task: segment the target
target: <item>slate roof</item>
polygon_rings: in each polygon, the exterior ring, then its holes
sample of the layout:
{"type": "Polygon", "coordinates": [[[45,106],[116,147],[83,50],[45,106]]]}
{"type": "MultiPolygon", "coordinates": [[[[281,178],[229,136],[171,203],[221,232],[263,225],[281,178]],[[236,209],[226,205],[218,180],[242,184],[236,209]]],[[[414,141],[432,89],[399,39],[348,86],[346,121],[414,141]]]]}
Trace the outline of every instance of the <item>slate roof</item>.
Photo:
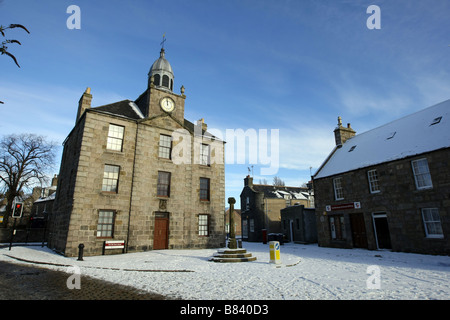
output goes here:
{"type": "MultiPolygon", "coordinates": [[[[141,107],[137,104],[142,104],[146,97],[147,91],[146,91],[135,101],[128,100],[124,100],[109,104],[101,106],[88,109],[93,111],[98,112],[109,114],[134,120],[139,120],[145,118],[141,110],[141,107]]],[[[196,125],[190,121],[185,118],[183,124],[186,129],[194,134],[196,125]]],[[[208,132],[202,129],[202,135],[207,136],[211,138],[219,139],[208,132]]]]}
{"type": "Polygon", "coordinates": [[[289,187],[283,186],[263,185],[253,184],[252,189],[257,192],[263,192],[265,198],[285,198],[285,195],[289,195],[291,199],[297,199],[299,200],[308,198],[308,189],[303,187],[289,187]]]}
{"type": "Polygon", "coordinates": [[[133,101],[129,100],[123,100],[121,101],[97,107],[91,108],[91,110],[98,111],[104,113],[112,114],[135,120],[141,119],[145,118],[138,107],[133,101]]]}
{"type": "Polygon", "coordinates": [[[322,178],[358,169],[403,158],[450,147],[450,99],[435,105],[363,133],[356,135],[348,140],[340,147],[335,147],[327,158],[314,175],[315,179],[322,178]]]}

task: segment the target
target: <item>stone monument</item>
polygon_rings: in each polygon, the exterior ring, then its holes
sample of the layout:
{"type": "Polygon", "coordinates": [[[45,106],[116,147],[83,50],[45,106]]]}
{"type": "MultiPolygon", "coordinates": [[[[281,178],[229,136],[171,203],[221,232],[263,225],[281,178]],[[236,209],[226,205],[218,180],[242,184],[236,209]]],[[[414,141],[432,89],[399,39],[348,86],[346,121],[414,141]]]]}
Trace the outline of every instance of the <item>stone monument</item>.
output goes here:
{"type": "Polygon", "coordinates": [[[230,228],[229,237],[228,248],[231,249],[237,249],[237,244],[235,236],[234,219],[234,205],[236,202],[235,198],[231,197],[229,198],[228,199],[228,203],[230,204],[229,215],[230,215],[229,220],[229,230],[230,228]]]}
{"type": "Polygon", "coordinates": [[[237,243],[235,236],[234,223],[234,205],[237,201],[232,197],[228,198],[228,202],[230,205],[230,217],[229,221],[230,229],[230,235],[228,243],[228,249],[222,249],[218,250],[218,253],[214,255],[215,256],[209,260],[216,262],[242,262],[255,261],[257,257],[253,257],[251,253],[247,253],[247,249],[238,248],[237,243]]]}

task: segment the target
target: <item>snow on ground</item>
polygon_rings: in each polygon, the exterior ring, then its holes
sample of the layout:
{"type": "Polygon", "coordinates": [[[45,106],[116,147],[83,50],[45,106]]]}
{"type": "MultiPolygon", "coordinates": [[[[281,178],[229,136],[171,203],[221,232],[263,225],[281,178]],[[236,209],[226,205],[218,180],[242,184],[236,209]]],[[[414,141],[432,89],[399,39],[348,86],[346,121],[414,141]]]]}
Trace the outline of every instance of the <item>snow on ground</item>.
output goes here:
{"type": "Polygon", "coordinates": [[[62,270],[71,273],[74,269],[67,266],[79,266],[81,274],[122,284],[180,299],[203,300],[274,300],[311,299],[318,300],[353,299],[357,300],[388,299],[433,299],[446,300],[450,298],[450,257],[381,251],[371,251],[359,249],[343,249],[323,248],[315,245],[286,244],[281,246],[281,266],[269,262],[269,244],[243,242],[244,248],[258,258],[256,261],[243,263],[218,263],[207,261],[218,251],[214,249],[188,250],[159,250],[137,253],[88,257],[84,257],[84,261],[61,256],[44,247],[36,246],[13,246],[10,252],[7,247],[0,249],[0,260],[16,263],[31,264],[17,259],[22,259],[46,264],[35,264],[43,267],[62,270]]]}

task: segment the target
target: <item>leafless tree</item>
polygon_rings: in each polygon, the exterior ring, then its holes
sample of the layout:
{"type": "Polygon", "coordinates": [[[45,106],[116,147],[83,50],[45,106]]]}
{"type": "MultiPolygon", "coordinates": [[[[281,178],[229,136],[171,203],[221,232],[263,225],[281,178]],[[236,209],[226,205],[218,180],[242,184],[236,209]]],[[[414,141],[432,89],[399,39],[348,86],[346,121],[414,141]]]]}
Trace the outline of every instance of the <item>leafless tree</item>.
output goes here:
{"type": "Polygon", "coordinates": [[[276,176],[273,179],[273,186],[285,186],[285,182],[280,178],[276,176]]]}
{"type": "Polygon", "coordinates": [[[22,134],[18,135],[12,134],[3,137],[0,143],[0,187],[2,188],[7,199],[6,214],[3,221],[3,225],[7,226],[8,219],[11,214],[11,210],[15,197],[37,185],[41,185],[47,180],[46,175],[53,168],[55,161],[56,143],[47,141],[45,137],[33,134],[22,134]]]}

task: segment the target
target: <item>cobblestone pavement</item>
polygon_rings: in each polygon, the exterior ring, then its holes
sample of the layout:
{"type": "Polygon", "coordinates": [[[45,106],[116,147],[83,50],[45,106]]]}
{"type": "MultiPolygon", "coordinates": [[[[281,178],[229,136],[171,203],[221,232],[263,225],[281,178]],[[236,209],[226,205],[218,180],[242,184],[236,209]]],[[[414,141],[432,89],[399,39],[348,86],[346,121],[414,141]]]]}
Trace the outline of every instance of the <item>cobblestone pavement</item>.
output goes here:
{"type": "Polygon", "coordinates": [[[100,280],[81,275],[80,289],[71,289],[67,288],[67,280],[71,274],[39,267],[11,263],[0,261],[0,300],[166,300],[164,296],[141,291],[137,289],[100,280]]]}

